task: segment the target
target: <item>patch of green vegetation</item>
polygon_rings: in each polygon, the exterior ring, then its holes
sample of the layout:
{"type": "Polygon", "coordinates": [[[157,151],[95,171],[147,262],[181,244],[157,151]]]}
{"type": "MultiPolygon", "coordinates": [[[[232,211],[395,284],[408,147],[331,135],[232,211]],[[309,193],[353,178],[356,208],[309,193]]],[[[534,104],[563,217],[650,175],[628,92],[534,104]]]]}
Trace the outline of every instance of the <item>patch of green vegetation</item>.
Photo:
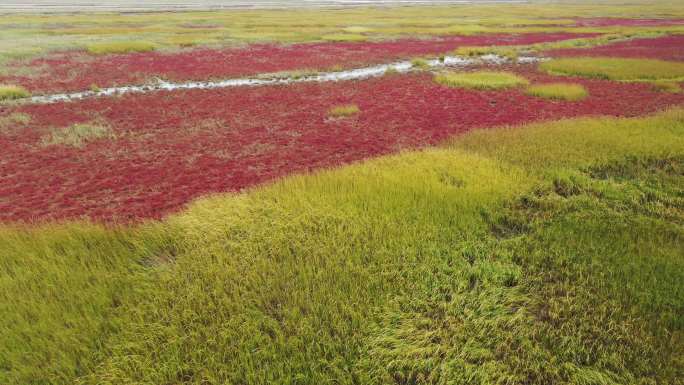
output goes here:
{"type": "Polygon", "coordinates": [[[344,105],[336,106],[332,108],[328,111],[328,116],[334,118],[341,118],[348,117],[356,115],[360,113],[359,107],[355,104],[344,105]]]}
{"type": "Polygon", "coordinates": [[[155,50],[156,46],[154,43],[142,41],[119,41],[115,42],[106,42],[89,44],[87,47],[87,52],[98,55],[111,54],[118,54],[138,52],[147,52],[155,50]]]}
{"type": "Polygon", "coordinates": [[[516,87],[522,85],[528,84],[528,81],[522,77],[512,73],[506,72],[496,72],[479,71],[475,72],[446,72],[438,74],[434,77],[434,81],[438,83],[449,87],[466,88],[485,90],[490,90],[516,87]]]}
{"type": "Polygon", "coordinates": [[[680,79],[684,78],[684,63],[650,59],[604,58],[585,57],[569,58],[553,59],[539,64],[540,69],[554,75],[580,76],[594,78],[630,81],[680,79]]]}
{"type": "Polygon", "coordinates": [[[111,139],[115,137],[111,128],[107,125],[95,122],[91,123],[81,123],[62,128],[53,129],[50,133],[42,137],[40,144],[43,146],[62,145],[74,147],[82,147],[87,143],[92,141],[104,139],[111,139]]]}
{"type": "Polygon", "coordinates": [[[526,88],[526,94],[547,99],[551,99],[573,101],[578,101],[584,99],[588,96],[588,92],[581,84],[569,83],[547,83],[545,84],[535,84],[526,88]]]}
{"type": "Polygon", "coordinates": [[[24,88],[20,86],[12,85],[0,85],[0,101],[7,100],[14,100],[29,97],[30,93],[24,88]]]}
{"type": "Polygon", "coordinates": [[[47,383],[255,383],[304,384],[444,383],[619,384],[677,383],[684,368],[684,286],[682,174],[684,155],[684,110],[676,109],[642,119],[589,118],[472,132],[456,138],[442,147],[388,156],[332,170],[292,177],[240,194],[219,195],[198,200],[184,211],[159,222],[123,228],[106,228],[86,223],[0,227],[0,251],[5,259],[0,266],[0,384],[47,383]]]}
{"type": "Polygon", "coordinates": [[[496,130],[476,130],[455,139],[452,144],[456,148],[468,151],[474,151],[488,157],[494,157],[506,162],[533,169],[576,168],[588,167],[593,164],[606,164],[622,160],[625,156],[648,157],[668,157],[675,153],[684,152],[684,139],[681,135],[681,128],[684,123],[684,109],[672,109],[650,117],[635,119],[593,118],[568,119],[548,123],[527,125],[525,129],[507,128],[496,130]]]}
{"type": "Polygon", "coordinates": [[[429,67],[429,65],[426,59],[422,58],[415,58],[411,60],[411,64],[413,68],[424,69],[429,67]]]}
{"type": "Polygon", "coordinates": [[[682,89],[679,83],[675,82],[665,81],[656,81],[652,83],[652,87],[657,91],[673,93],[678,93],[682,91],[682,89]]]}
{"type": "Polygon", "coordinates": [[[491,54],[496,55],[514,60],[518,58],[519,54],[519,48],[515,47],[501,46],[464,46],[457,48],[454,52],[454,54],[460,56],[477,57],[491,54]]]}
{"type": "Polygon", "coordinates": [[[399,71],[394,67],[389,67],[385,70],[384,75],[386,76],[390,76],[394,75],[399,74],[399,71]]]}

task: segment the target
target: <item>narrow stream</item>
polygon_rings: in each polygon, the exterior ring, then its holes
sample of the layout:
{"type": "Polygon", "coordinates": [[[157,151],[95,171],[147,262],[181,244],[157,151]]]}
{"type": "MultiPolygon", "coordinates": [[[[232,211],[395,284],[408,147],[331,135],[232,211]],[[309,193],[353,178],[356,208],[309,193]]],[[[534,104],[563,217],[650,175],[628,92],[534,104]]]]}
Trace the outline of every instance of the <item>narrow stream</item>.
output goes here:
{"type": "MultiPolygon", "coordinates": [[[[280,76],[276,74],[267,74],[256,77],[238,78],[216,81],[195,81],[175,83],[159,80],[154,84],[124,86],[77,92],[34,96],[21,100],[26,103],[43,104],[66,101],[78,100],[95,97],[103,97],[119,95],[130,93],[145,93],[159,91],[169,91],[191,89],[207,89],[252,86],[277,85],[310,82],[322,82],[356,80],[382,76],[388,71],[394,71],[402,73],[423,69],[425,67],[433,68],[448,67],[462,67],[479,64],[491,64],[500,65],[510,62],[510,60],[496,55],[486,55],[475,58],[467,58],[455,56],[446,56],[440,59],[425,60],[426,66],[416,66],[410,61],[401,61],[348,70],[329,72],[324,72],[303,76],[280,76]]],[[[521,64],[536,62],[543,59],[535,57],[520,57],[516,61],[521,64]]]]}

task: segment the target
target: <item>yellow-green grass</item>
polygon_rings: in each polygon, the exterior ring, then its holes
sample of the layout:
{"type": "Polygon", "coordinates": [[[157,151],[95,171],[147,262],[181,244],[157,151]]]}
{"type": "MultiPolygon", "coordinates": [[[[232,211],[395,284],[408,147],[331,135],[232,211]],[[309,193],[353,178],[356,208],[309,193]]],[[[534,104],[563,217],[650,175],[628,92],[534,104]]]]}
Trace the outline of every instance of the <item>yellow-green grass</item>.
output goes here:
{"type": "Polygon", "coordinates": [[[678,93],[682,91],[682,89],[679,83],[675,82],[663,81],[656,81],[652,83],[652,87],[657,91],[673,93],[678,93]]]}
{"type": "Polygon", "coordinates": [[[148,52],[157,49],[154,43],[143,41],[118,41],[116,42],[110,42],[94,43],[87,46],[88,52],[98,55],[109,54],[117,54],[137,52],[148,52]]]}
{"type": "Polygon", "coordinates": [[[348,117],[356,115],[360,113],[360,108],[355,104],[349,104],[345,105],[341,105],[333,107],[328,111],[328,116],[334,118],[341,118],[348,117]]]}
{"type": "Polygon", "coordinates": [[[12,85],[0,85],[0,101],[7,100],[14,100],[29,97],[30,93],[24,88],[20,86],[12,85]]]}
{"type": "Polygon", "coordinates": [[[574,83],[548,83],[544,84],[536,84],[528,86],[525,91],[526,94],[547,99],[551,99],[573,101],[578,101],[584,99],[588,96],[588,92],[583,85],[574,83]]]}
{"type": "Polygon", "coordinates": [[[454,52],[455,55],[462,56],[474,57],[492,54],[504,57],[511,59],[516,59],[519,55],[521,49],[517,47],[497,46],[464,46],[456,49],[454,52]]]}
{"type": "Polygon", "coordinates": [[[75,147],[81,147],[90,142],[98,140],[115,138],[115,136],[112,130],[108,125],[95,122],[79,123],[66,127],[53,129],[50,133],[43,136],[40,142],[41,146],[48,146],[61,145],[75,147]]]}
{"type": "Polygon", "coordinates": [[[445,72],[435,75],[434,81],[440,84],[450,87],[489,90],[511,88],[527,84],[529,83],[526,79],[513,73],[505,72],[475,71],[477,72],[445,72]]]}
{"type": "Polygon", "coordinates": [[[256,383],[309,384],[439,383],[618,384],[677,383],[684,368],[682,334],[684,327],[684,272],[681,189],[684,160],[684,110],[678,109],[640,119],[588,118],[472,132],[456,138],[442,147],[388,156],[337,169],[293,177],[243,193],[208,196],[163,221],[123,227],[79,223],[0,226],[0,363],[0,383],[117,383],[256,383]]]}
{"type": "Polygon", "coordinates": [[[422,58],[413,58],[411,61],[411,63],[412,67],[422,69],[429,67],[429,65],[426,59],[422,58]]]}
{"type": "Polygon", "coordinates": [[[78,49],[91,44],[124,41],[148,41],[165,50],[198,45],[225,47],[254,42],[275,42],[284,43],[321,41],[323,37],[346,40],[371,39],[375,40],[411,37],[427,38],[452,34],[466,35],[492,33],[561,32],[596,33],[625,36],[684,32],[684,26],[629,26],[577,27],[570,22],[573,17],[683,18],[684,14],[679,7],[662,3],[616,5],[612,4],[543,4],[535,3],[525,4],[484,4],[425,7],[398,7],[278,10],[237,10],[206,12],[177,12],[54,14],[48,16],[37,14],[7,14],[0,19],[0,65],[19,57],[34,57],[58,50],[78,49]]]}
{"type": "Polygon", "coordinates": [[[387,76],[391,76],[399,74],[399,71],[394,67],[389,67],[385,70],[384,75],[387,76]]]}
{"type": "Polygon", "coordinates": [[[321,36],[321,39],[326,41],[341,42],[358,42],[365,41],[369,38],[363,35],[357,34],[345,33],[347,34],[333,34],[325,35],[321,36]]]}
{"type": "Polygon", "coordinates": [[[455,55],[466,56],[480,56],[488,54],[493,54],[514,59],[522,55],[538,54],[544,51],[557,49],[578,48],[589,48],[611,44],[636,39],[656,38],[664,36],[664,33],[656,31],[638,31],[634,32],[626,31],[619,31],[614,33],[607,33],[592,37],[580,38],[538,43],[525,45],[505,46],[466,46],[457,48],[454,52],[455,55]]]}
{"type": "Polygon", "coordinates": [[[684,63],[651,59],[642,59],[587,57],[579,57],[575,58],[563,58],[546,61],[539,65],[540,69],[554,75],[581,76],[585,77],[627,81],[648,81],[653,80],[684,79],[684,63]]]}

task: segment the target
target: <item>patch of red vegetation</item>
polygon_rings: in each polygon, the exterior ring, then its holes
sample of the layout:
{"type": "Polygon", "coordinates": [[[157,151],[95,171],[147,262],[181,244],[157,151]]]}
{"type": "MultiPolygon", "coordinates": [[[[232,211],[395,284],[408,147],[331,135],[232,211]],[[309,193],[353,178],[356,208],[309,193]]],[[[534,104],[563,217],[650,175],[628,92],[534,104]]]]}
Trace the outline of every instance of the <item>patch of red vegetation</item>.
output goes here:
{"type": "Polygon", "coordinates": [[[651,59],[673,60],[684,61],[684,35],[675,35],[656,38],[637,39],[591,48],[581,48],[550,50],[545,52],[545,55],[553,57],[574,57],[579,56],[602,57],[646,58],[651,59]]]}
{"type": "Polygon", "coordinates": [[[657,19],[651,18],[647,19],[641,18],[579,18],[575,20],[575,26],[586,27],[599,27],[622,26],[642,26],[646,27],[651,26],[661,26],[684,25],[684,19],[657,19]]]}
{"type": "Polygon", "coordinates": [[[527,34],[452,36],[426,40],[410,39],[376,42],[316,43],[285,45],[262,44],[249,46],[245,48],[219,49],[200,48],[173,53],[156,52],[101,56],[92,56],[84,52],[73,52],[54,54],[46,58],[34,60],[29,66],[36,69],[36,76],[0,78],[0,82],[21,85],[35,93],[46,93],[87,90],[94,84],[101,87],[144,83],[156,77],[175,81],[216,79],[309,68],[318,69],[328,69],[334,66],[349,68],[399,59],[403,59],[418,55],[435,55],[448,52],[460,46],[481,45],[506,45],[529,44],[592,36],[597,34],[543,33],[527,34]]]}
{"type": "MultiPolygon", "coordinates": [[[[33,122],[14,134],[0,135],[0,180],[0,221],[59,219],[85,216],[98,220],[130,221],[139,218],[158,218],[181,207],[193,199],[208,193],[239,190],[293,173],[339,165],[396,151],[433,144],[476,127],[485,127],[597,114],[632,116],[650,113],[669,105],[684,104],[684,94],[657,93],[644,84],[631,84],[594,80],[572,79],[587,86],[591,96],[580,102],[553,101],[527,96],[521,90],[479,91],[443,87],[434,83],[428,73],[397,75],[363,81],[247,88],[161,92],[47,105],[23,106],[0,112],[4,114],[17,110],[32,115],[33,122]],[[90,143],[82,148],[38,146],[40,138],[50,127],[59,127],[96,118],[106,120],[115,130],[117,139],[90,143]],[[341,119],[328,119],[327,112],[333,105],[356,103],[361,111],[357,116],[341,119]]],[[[531,66],[514,69],[534,82],[559,81],[555,77],[538,73],[531,66]]]]}

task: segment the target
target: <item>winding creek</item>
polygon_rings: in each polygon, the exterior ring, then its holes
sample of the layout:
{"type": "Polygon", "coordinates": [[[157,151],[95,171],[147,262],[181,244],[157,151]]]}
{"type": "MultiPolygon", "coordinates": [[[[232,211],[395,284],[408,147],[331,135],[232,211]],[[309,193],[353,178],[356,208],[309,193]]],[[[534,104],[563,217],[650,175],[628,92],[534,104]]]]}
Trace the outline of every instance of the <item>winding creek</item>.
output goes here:
{"type": "MultiPolygon", "coordinates": [[[[302,76],[275,74],[264,74],[253,77],[237,78],[215,81],[169,82],[159,79],[153,84],[123,86],[69,93],[38,95],[19,100],[23,103],[43,104],[86,99],[87,98],[116,96],[131,93],[147,93],[151,92],[196,89],[210,89],[251,86],[279,85],[309,82],[324,82],[354,80],[358,80],[382,76],[388,71],[402,73],[429,68],[463,67],[481,64],[499,65],[511,62],[509,59],[495,55],[486,55],[475,58],[468,58],[456,56],[447,56],[437,59],[430,59],[419,65],[407,60],[347,70],[328,72],[321,72],[302,76]]],[[[520,64],[537,62],[544,58],[530,57],[519,57],[516,62],[520,64]]]]}

